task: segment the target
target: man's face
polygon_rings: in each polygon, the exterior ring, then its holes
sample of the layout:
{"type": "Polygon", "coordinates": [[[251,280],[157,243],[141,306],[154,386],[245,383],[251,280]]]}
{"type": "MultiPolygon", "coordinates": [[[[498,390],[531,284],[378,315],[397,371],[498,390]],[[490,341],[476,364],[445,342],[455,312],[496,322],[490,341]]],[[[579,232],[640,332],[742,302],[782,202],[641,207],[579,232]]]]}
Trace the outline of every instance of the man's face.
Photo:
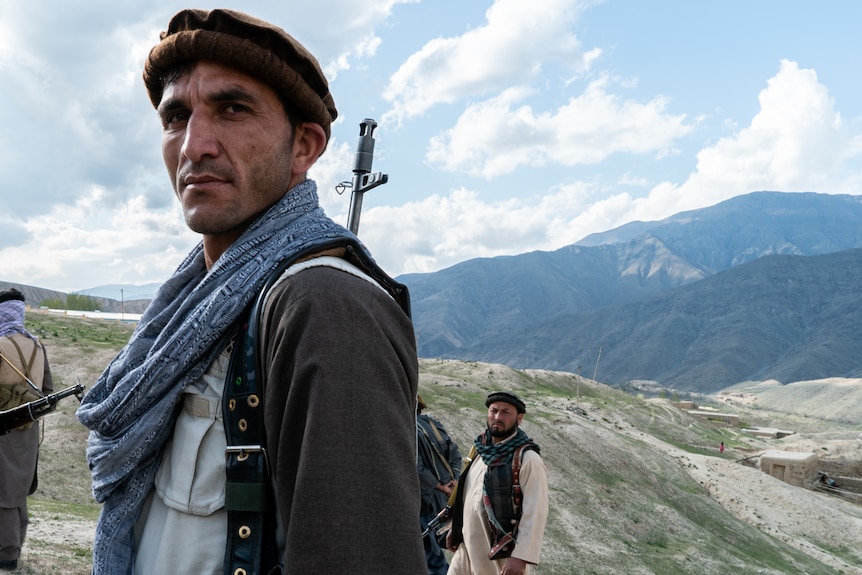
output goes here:
{"type": "Polygon", "coordinates": [[[492,436],[495,440],[503,439],[510,436],[520,424],[523,418],[523,414],[518,413],[517,409],[512,404],[500,401],[489,404],[488,411],[487,424],[492,436]]]}
{"type": "Polygon", "coordinates": [[[158,110],[163,126],[163,158],[183,210],[187,225],[194,231],[230,243],[244,231],[257,216],[279,200],[292,185],[293,130],[282,104],[273,89],[266,84],[235,69],[202,60],[166,85],[158,110]]]}

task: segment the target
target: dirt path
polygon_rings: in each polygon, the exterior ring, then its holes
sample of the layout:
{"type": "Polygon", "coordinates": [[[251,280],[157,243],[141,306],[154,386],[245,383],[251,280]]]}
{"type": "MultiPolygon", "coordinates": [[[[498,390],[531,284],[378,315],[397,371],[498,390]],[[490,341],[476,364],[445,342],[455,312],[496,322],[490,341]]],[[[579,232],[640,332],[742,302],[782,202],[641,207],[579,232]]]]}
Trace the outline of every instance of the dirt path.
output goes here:
{"type": "Polygon", "coordinates": [[[758,469],[737,463],[729,451],[722,457],[688,453],[634,428],[629,428],[622,431],[663,451],[678,460],[694,480],[703,485],[717,502],[736,517],[830,566],[850,575],[862,575],[862,569],[825,550],[862,549],[862,507],[825,494],[793,486],[762,472],[758,469]]]}

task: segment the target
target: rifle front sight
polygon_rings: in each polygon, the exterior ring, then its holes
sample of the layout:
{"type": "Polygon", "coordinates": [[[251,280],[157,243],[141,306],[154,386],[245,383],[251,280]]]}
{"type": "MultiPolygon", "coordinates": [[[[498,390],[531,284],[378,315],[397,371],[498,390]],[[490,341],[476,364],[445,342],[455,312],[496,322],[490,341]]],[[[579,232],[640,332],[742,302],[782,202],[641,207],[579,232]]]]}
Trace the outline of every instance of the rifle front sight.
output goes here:
{"type": "Polygon", "coordinates": [[[354,159],[351,200],[348,221],[348,229],[355,234],[358,234],[359,222],[362,206],[363,194],[373,188],[386,183],[389,176],[380,172],[371,173],[375,141],[373,133],[378,124],[375,120],[366,118],[360,124],[360,133],[357,144],[357,148],[354,159]]]}

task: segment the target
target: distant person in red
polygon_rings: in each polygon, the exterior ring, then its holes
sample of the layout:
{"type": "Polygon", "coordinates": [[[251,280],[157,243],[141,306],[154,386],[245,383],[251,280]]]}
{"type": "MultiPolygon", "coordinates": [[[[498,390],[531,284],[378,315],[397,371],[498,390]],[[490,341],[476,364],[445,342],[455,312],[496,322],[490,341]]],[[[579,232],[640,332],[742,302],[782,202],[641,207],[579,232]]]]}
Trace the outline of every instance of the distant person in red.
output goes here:
{"type": "Polygon", "coordinates": [[[723,453],[725,449],[725,446],[723,441],[721,441],[719,449],[720,453],[723,453]]]}

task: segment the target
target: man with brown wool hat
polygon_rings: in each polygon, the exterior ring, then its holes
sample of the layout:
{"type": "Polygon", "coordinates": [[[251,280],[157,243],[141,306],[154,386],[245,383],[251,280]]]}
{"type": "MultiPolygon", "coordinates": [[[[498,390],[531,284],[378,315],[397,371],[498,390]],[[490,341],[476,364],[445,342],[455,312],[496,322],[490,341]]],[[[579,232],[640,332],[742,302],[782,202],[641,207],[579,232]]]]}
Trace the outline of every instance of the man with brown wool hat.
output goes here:
{"type": "Polygon", "coordinates": [[[129,341],[84,399],[77,416],[91,431],[87,453],[95,496],[103,505],[94,542],[93,574],[109,575],[162,573],[423,573],[425,557],[415,519],[419,490],[415,464],[415,407],[418,367],[407,289],[384,274],[355,235],[328,218],[320,208],[315,183],[306,174],[326,148],[337,110],[317,60],[297,41],[275,25],[229,10],[183,10],[173,17],[146,61],[143,81],[163,126],[162,156],[187,224],[203,238],[158,292],[129,341]]]}
{"type": "Polygon", "coordinates": [[[454,553],[448,571],[450,575],[521,575],[529,572],[529,566],[538,563],[548,512],[548,477],[538,446],[520,427],[526,412],[526,405],[516,394],[499,390],[488,395],[485,404],[488,410],[486,431],[476,438],[466,467],[462,472],[453,506],[452,525],[447,537],[447,545],[454,553]]]}

